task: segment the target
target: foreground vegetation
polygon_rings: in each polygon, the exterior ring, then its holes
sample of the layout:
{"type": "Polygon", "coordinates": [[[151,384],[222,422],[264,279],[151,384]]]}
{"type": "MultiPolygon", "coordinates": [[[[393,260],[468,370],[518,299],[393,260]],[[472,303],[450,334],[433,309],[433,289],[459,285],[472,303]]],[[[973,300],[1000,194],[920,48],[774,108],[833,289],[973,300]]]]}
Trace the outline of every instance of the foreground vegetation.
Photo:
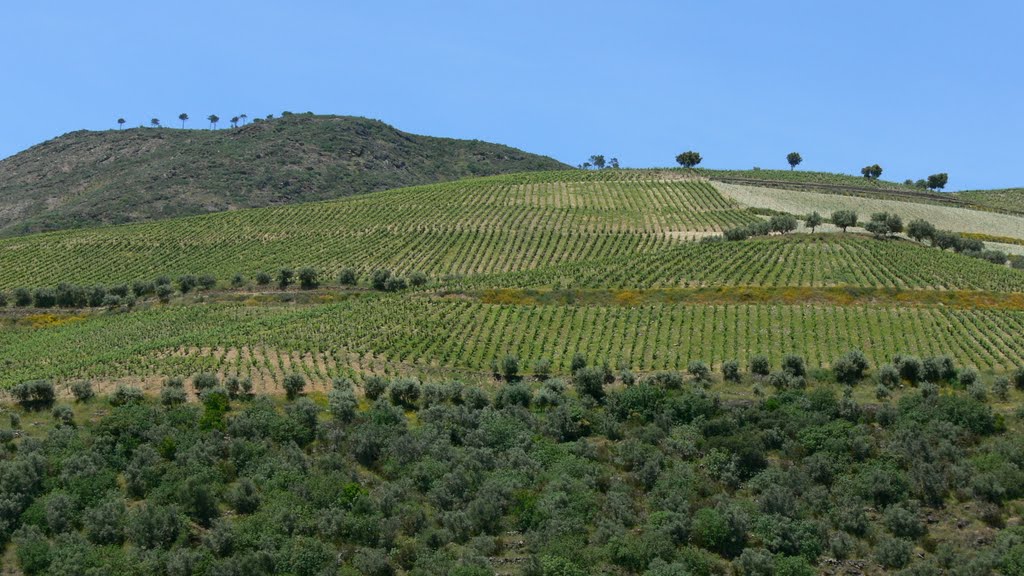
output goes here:
{"type": "Polygon", "coordinates": [[[773,394],[742,402],[724,401],[706,387],[714,377],[698,363],[685,374],[666,372],[611,388],[607,371],[579,357],[572,380],[522,381],[512,360],[501,362],[506,381],[492,393],[455,383],[421,385],[416,379],[368,380],[357,390],[349,379],[336,379],[327,395],[302,396],[304,378],[290,375],[288,402],[252,396],[237,379],[221,382],[209,375],[165,380],[159,404],[126,387],[100,400],[85,382],[75,384],[76,403],[53,406],[45,382],[34,384],[9,411],[10,429],[0,430],[0,540],[14,542],[3,559],[27,574],[560,574],[812,574],[821,570],[854,569],[863,573],[903,570],[908,574],[1020,574],[1024,567],[1024,532],[1015,523],[1024,484],[1020,415],[1003,413],[1013,392],[1009,380],[983,387],[945,360],[930,364],[906,359],[878,374],[877,384],[860,383],[862,362],[852,353],[835,372],[810,379],[801,357],[787,357],[782,367],[756,359],[746,366],[727,365],[723,377],[773,394]],[[878,400],[860,402],[838,381],[876,387],[878,400]],[[930,369],[941,386],[917,382],[930,369]]]}

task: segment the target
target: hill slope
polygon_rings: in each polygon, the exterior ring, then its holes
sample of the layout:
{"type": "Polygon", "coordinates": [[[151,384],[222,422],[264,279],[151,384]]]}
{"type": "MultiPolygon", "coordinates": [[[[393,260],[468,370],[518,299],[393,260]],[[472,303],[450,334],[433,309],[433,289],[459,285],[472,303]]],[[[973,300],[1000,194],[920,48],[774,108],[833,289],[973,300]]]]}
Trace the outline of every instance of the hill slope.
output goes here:
{"type": "MultiPolygon", "coordinates": [[[[787,352],[803,354],[812,366],[825,366],[849,348],[861,348],[876,367],[898,353],[951,356],[959,363],[992,372],[1005,372],[1024,362],[1016,337],[1024,323],[1024,273],[904,240],[878,240],[854,233],[795,234],[735,242],[695,242],[704,237],[760,218],[709,182],[660,171],[611,170],[598,172],[566,171],[506,175],[391,190],[325,202],[245,210],[123,226],[53,232],[0,240],[0,289],[55,286],[59,282],[112,285],[164,275],[213,274],[222,290],[177,297],[164,305],[147,296],[133,310],[114,304],[121,312],[86,311],[56,316],[10,307],[0,337],[0,386],[41,377],[151,383],[167,374],[246,373],[267,390],[277,386],[288,371],[299,370],[320,387],[336,376],[433,371],[480,378],[493,358],[512,353],[528,365],[547,357],[557,373],[568,371],[573,354],[622,361],[640,371],[684,368],[696,358],[714,365],[764,352],[776,365],[787,352]],[[253,283],[257,272],[287,267],[315,267],[328,287],[299,294],[253,283]],[[429,274],[429,283],[403,294],[368,290],[370,273],[378,269],[429,274]],[[338,271],[352,267],[361,278],[358,287],[338,287],[338,271]]],[[[959,211],[964,219],[1012,216],[967,209],[894,202],[908,215],[923,207],[959,211]]]]}
{"type": "Polygon", "coordinates": [[[328,199],[384,189],[502,173],[565,168],[560,162],[505,146],[483,142],[428,137],[404,133],[382,122],[361,118],[302,114],[251,123],[243,127],[221,130],[135,129],[98,132],[80,131],[67,134],[0,161],[0,235],[149,220],[227,210],[328,199]]]}
{"type": "Polygon", "coordinates": [[[402,272],[421,271],[435,276],[480,274],[537,268],[566,261],[643,252],[755,221],[756,217],[720,195],[709,183],[692,180],[657,180],[645,172],[594,173],[571,171],[494,177],[379,192],[327,202],[229,212],[125,226],[55,232],[0,240],[0,289],[21,286],[47,286],[62,282],[109,284],[151,278],[159,274],[212,273],[225,280],[235,273],[273,272],[282,266],[314,266],[332,277],[342,268],[353,267],[366,274],[380,267],[402,272]]]}

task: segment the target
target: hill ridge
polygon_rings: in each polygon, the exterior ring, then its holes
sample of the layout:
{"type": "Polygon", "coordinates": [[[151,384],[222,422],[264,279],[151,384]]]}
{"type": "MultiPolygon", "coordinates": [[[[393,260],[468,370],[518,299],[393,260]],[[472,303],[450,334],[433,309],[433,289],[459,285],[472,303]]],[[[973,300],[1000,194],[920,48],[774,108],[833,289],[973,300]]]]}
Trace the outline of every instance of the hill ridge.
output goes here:
{"type": "Polygon", "coordinates": [[[377,120],[346,116],[294,114],[219,131],[161,128],[96,131],[79,130],[54,138],[0,161],[0,236],[44,231],[151,220],[236,209],[330,199],[373,191],[501,173],[567,168],[558,161],[499,144],[410,134],[377,120]]]}

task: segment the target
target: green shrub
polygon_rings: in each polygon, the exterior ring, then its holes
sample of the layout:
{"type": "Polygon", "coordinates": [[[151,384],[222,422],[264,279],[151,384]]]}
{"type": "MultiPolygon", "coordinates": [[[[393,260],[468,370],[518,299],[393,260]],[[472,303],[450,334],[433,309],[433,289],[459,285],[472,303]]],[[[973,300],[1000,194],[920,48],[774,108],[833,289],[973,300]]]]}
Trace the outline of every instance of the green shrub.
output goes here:
{"type": "Polygon", "coordinates": [[[301,374],[293,372],[284,377],[283,384],[288,400],[293,400],[301,395],[306,385],[306,378],[301,374]]]}
{"type": "Polygon", "coordinates": [[[92,384],[89,380],[78,380],[70,384],[70,389],[73,396],[77,402],[85,402],[93,398],[95,394],[92,384]]]}
{"type": "Polygon", "coordinates": [[[88,539],[95,544],[102,545],[120,545],[125,539],[125,521],[127,510],[123,498],[117,495],[112,495],[85,511],[83,518],[84,532],[88,539]]]}
{"type": "Polygon", "coordinates": [[[707,383],[711,381],[711,370],[705,362],[698,360],[688,362],[687,371],[698,383],[707,383]]]}
{"type": "Polygon", "coordinates": [[[1022,366],[1013,371],[1011,378],[1013,386],[1020,390],[1024,390],[1024,366],[1022,366]]]}
{"type": "Polygon", "coordinates": [[[741,375],[739,362],[735,360],[728,360],[723,363],[721,368],[724,381],[737,383],[741,381],[741,375]]]}
{"type": "Polygon", "coordinates": [[[180,387],[171,387],[165,386],[161,389],[160,398],[161,404],[165,406],[172,406],[184,404],[187,399],[184,389],[180,387]]]}
{"type": "Polygon", "coordinates": [[[306,290],[318,288],[320,284],[318,271],[310,267],[304,267],[299,270],[298,274],[300,286],[301,288],[306,290]]]}
{"type": "Polygon", "coordinates": [[[142,403],[144,400],[144,394],[139,388],[123,385],[119,385],[114,392],[109,398],[109,403],[113,406],[117,407],[132,404],[142,403]]]}
{"type": "Polygon", "coordinates": [[[217,286],[217,280],[215,276],[207,274],[203,275],[199,276],[198,281],[199,286],[206,290],[211,290],[217,286]]]}
{"type": "Polygon", "coordinates": [[[886,364],[878,367],[877,380],[879,385],[888,389],[897,388],[901,382],[900,372],[897,367],[891,364],[886,364]]]}
{"type": "Polygon", "coordinates": [[[373,289],[380,291],[386,291],[388,281],[391,277],[391,270],[375,270],[371,276],[371,285],[373,289]]]}
{"type": "Polygon", "coordinates": [[[10,393],[21,406],[26,409],[40,409],[49,408],[53,403],[55,399],[55,389],[53,383],[48,380],[33,380],[17,384],[10,389],[10,393]]]}
{"type": "Polygon", "coordinates": [[[852,350],[841,357],[834,362],[832,368],[837,382],[844,384],[851,385],[856,384],[862,380],[868,367],[868,363],[866,358],[863,353],[858,350],[852,350]]]}
{"type": "Polygon", "coordinates": [[[543,358],[536,361],[533,366],[533,372],[534,376],[537,380],[542,382],[550,378],[552,371],[552,363],[550,359],[543,358]]]}
{"type": "Polygon", "coordinates": [[[34,306],[40,308],[51,308],[55,306],[57,301],[56,290],[49,288],[36,288],[32,294],[32,301],[34,306]]]}
{"type": "Polygon", "coordinates": [[[278,288],[283,290],[294,283],[295,273],[293,269],[285,267],[278,270],[276,278],[277,280],[278,288]]]}
{"type": "Polygon", "coordinates": [[[771,368],[770,362],[766,355],[757,354],[751,357],[749,363],[749,370],[752,375],[765,376],[769,375],[771,368]]]}
{"type": "Polygon", "coordinates": [[[30,576],[45,574],[51,563],[51,551],[49,541],[38,527],[32,526],[27,526],[16,534],[14,541],[16,546],[15,551],[18,565],[24,573],[30,576]]]}
{"type": "Polygon", "coordinates": [[[33,300],[31,291],[29,289],[22,287],[14,289],[14,302],[17,307],[27,307],[31,305],[33,300]]]}
{"type": "MultiPolygon", "coordinates": [[[[174,293],[174,289],[169,285],[165,284],[157,285],[156,294],[160,302],[165,303],[169,302],[174,293]]],[[[105,296],[104,299],[105,302],[105,296]]]]}
{"type": "Polygon", "coordinates": [[[371,375],[365,379],[363,386],[365,396],[371,401],[374,401],[383,396],[389,386],[389,382],[385,378],[375,375],[371,375]]]}
{"type": "Polygon", "coordinates": [[[339,274],[339,284],[346,286],[353,286],[358,284],[358,274],[356,270],[352,268],[344,268],[339,274]]]}
{"type": "Polygon", "coordinates": [[[875,544],[874,551],[874,557],[877,562],[884,567],[890,569],[897,569],[902,568],[907,565],[910,561],[912,550],[912,545],[904,540],[890,537],[883,537],[875,544]]]}
{"type": "Polygon", "coordinates": [[[212,389],[220,385],[219,379],[216,374],[208,373],[201,373],[193,376],[193,387],[197,395],[202,393],[204,391],[212,389]]]}
{"type": "Polygon", "coordinates": [[[387,292],[395,292],[405,290],[408,286],[406,281],[404,278],[397,276],[391,276],[385,281],[383,290],[387,292]]]}
{"type": "Polygon", "coordinates": [[[978,382],[979,374],[974,368],[965,367],[960,370],[957,375],[957,381],[960,386],[964,388],[968,388],[978,382]]]}
{"type": "Polygon", "coordinates": [[[605,395],[604,386],[605,382],[604,377],[604,373],[600,368],[585,367],[577,370],[573,376],[573,381],[578,393],[582,396],[588,396],[598,402],[603,402],[605,395]]]}
{"type": "Polygon", "coordinates": [[[502,359],[501,366],[502,374],[507,381],[513,381],[518,379],[520,367],[518,358],[514,355],[507,355],[502,359]]]}
{"type": "Polygon", "coordinates": [[[901,378],[913,384],[920,382],[924,373],[924,367],[921,360],[912,356],[905,356],[899,355],[894,360],[894,364],[898,371],[901,378]]]}
{"type": "Polygon", "coordinates": [[[196,288],[199,284],[199,280],[197,276],[189,274],[180,276],[177,280],[178,288],[183,294],[185,294],[196,288]]]}
{"type": "Polygon", "coordinates": [[[418,380],[411,378],[400,378],[393,381],[390,386],[389,393],[392,404],[413,410],[416,406],[421,394],[421,386],[418,380]]]}
{"type": "Polygon", "coordinates": [[[52,415],[57,422],[61,425],[68,426],[74,426],[74,413],[70,407],[62,405],[60,406],[55,406],[52,411],[52,415]]]}

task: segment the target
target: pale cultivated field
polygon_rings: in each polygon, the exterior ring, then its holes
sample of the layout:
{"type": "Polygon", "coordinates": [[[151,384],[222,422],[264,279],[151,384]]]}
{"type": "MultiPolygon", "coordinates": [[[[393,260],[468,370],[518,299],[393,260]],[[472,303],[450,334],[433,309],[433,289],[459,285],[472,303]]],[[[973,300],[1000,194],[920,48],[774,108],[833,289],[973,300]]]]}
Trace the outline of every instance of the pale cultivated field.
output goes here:
{"type": "Polygon", "coordinates": [[[870,198],[730,184],[713,182],[714,186],[725,196],[744,206],[769,209],[796,214],[802,214],[815,210],[827,218],[833,211],[845,209],[855,210],[863,221],[868,219],[871,213],[884,211],[898,213],[905,222],[919,218],[929,221],[939,228],[956,232],[968,232],[1024,239],[1024,218],[1015,216],[953,207],[870,198]]]}

